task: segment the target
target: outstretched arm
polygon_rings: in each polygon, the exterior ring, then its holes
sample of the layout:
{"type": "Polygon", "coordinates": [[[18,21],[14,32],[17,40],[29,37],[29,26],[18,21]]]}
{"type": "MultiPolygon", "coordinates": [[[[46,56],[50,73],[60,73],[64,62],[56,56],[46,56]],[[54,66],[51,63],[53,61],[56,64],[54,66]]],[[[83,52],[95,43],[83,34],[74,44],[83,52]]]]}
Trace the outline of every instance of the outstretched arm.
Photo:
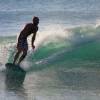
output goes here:
{"type": "Polygon", "coordinates": [[[36,33],[34,33],[32,37],[32,39],[31,43],[33,50],[35,48],[34,43],[36,37],[36,33]]]}

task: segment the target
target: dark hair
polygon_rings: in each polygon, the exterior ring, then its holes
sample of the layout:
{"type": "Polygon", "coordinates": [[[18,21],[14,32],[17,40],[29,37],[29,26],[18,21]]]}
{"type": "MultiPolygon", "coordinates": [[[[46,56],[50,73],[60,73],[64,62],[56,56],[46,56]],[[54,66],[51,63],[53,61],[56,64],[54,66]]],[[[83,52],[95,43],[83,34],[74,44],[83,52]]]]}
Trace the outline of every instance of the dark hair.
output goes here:
{"type": "Polygon", "coordinates": [[[33,22],[38,21],[39,21],[39,18],[35,16],[33,18],[33,22]]]}

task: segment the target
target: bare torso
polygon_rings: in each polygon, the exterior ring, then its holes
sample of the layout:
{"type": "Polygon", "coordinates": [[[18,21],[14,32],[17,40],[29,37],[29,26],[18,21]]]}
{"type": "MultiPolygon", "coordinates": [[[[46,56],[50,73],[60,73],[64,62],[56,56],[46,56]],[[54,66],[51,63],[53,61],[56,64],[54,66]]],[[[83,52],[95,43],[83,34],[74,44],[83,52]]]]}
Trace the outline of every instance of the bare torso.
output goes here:
{"type": "Polygon", "coordinates": [[[32,23],[29,23],[29,25],[28,23],[20,33],[18,40],[21,39],[27,39],[27,37],[33,33],[36,33],[38,29],[39,28],[32,23]]]}

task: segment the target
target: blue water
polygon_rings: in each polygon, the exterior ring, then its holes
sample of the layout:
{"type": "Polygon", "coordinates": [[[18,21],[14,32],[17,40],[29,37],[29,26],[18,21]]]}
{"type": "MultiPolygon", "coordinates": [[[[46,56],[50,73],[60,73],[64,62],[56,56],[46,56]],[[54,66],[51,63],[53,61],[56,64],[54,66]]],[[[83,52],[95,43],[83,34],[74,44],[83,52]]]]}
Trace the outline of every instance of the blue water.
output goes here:
{"type": "Polygon", "coordinates": [[[0,100],[58,100],[100,100],[100,0],[0,0],[0,80],[1,84],[0,87],[0,100]],[[21,75],[15,72],[7,71],[5,67],[5,62],[12,62],[14,55],[16,51],[16,45],[17,37],[21,30],[22,30],[26,23],[32,22],[33,16],[38,16],[40,19],[39,30],[35,42],[35,47],[36,45],[35,51],[32,51],[30,42],[31,36],[28,38],[29,48],[28,54],[24,61],[22,62],[21,67],[26,71],[25,75],[21,74],[21,75]]]}
{"type": "Polygon", "coordinates": [[[97,22],[100,18],[100,12],[99,14],[100,8],[100,1],[98,0],[83,0],[85,1],[79,0],[51,0],[53,1],[47,0],[42,1],[40,0],[29,0],[31,1],[25,0],[0,0],[0,35],[15,35],[19,33],[22,28],[26,23],[31,22],[33,16],[38,16],[40,19],[40,30],[44,30],[44,28],[50,25],[57,24],[66,26],[66,28],[70,27],[71,26],[92,24],[96,24],[97,22]]]}

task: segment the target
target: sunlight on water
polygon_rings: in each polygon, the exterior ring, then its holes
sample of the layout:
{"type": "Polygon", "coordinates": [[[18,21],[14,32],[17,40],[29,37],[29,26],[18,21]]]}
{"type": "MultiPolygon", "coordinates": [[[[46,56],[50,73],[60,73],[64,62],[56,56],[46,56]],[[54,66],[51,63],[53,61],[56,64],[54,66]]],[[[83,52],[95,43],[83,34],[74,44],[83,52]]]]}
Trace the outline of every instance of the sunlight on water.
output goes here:
{"type": "Polygon", "coordinates": [[[100,43],[100,0],[42,0],[4,0],[0,0],[0,100],[100,100],[100,43]],[[22,72],[7,68],[4,64],[8,62],[12,63],[16,50],[16,44],[18,36],[20,32],[24,27],[27,23],[31,23],[33,16],[38,16],[40,20],[39,26],[39,30],[37,33],[35,44],[36,47],[35,50],[32,50],[31,45],[31,35],[28,39],[29,44],[29,48],[28,55],[20,66],[27,72],[22,72]]]}

